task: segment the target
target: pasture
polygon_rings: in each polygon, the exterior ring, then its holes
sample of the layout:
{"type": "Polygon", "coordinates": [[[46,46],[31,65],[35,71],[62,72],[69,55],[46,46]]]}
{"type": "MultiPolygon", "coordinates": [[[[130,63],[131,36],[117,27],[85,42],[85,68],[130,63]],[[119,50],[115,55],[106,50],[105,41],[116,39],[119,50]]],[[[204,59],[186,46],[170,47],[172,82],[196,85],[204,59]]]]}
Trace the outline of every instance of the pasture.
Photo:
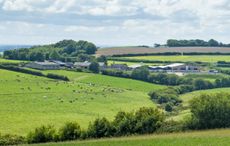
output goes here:
{"type": "Polygon", "coordinates": [[[222,129],[218,130],[197,131],[181,133],[163,134],[148,135],[142,136],[135,136],[127,137],[115,138],[111,138],[95,140],[77,141],[58,143],[36,144],[33,146],[76,146],[74,145],[83,146],[199,146],[197,145],[204,146],[226,146],[230,145],[230,130],[228,129],[222,129]]]}
{"type": "Polygon", "coordinates": [[[0,133],[4,134],[8,133],[21,135],[25,135],[31,130],[44,124],[45,125],[49,124],[53,125],[57,128],[68,121],[77,121],[85,129],[88,123],[98,117],[104,116],[110,119],[112,119],[117,112],[121,110],[128,111],[137,109],[144,106],[149,107],[154,107],[155,105],[149,98],[147,94],[150,90],[164,88],[164,86],[156,85],[139,81],[132,80],[94,74],[65,71],[46,71],[68,76],[72,81],[68,82],[58,81],[36,76],[4,70],[0,70],[0,91],[1,89],[0,98],[0,133]]]}
{"type": "Polygon", "coordinates": [[[229,62],[230,60],[230,55],[182,55],[184,56],[180,55],[171,55],[169,56],[142,56],[128,57],[124,57],[124,58],[141,60],[145,60],[160,61],[167,61],[178,62],[176,61],[185,62],[197,62],[195,61],[204,62],[209,62],[214,63],[220,61],[225,61],[229,62]]]}

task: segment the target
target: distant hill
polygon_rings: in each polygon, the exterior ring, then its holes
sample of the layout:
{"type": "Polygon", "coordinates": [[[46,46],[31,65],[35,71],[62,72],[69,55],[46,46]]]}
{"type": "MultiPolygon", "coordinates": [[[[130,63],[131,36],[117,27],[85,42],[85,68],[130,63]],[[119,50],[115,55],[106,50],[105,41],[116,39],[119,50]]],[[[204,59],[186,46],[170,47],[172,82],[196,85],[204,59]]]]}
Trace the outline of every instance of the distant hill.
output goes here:
{"type": "Polygon", "coordinates": [[[108,56],[115,55],[132,54],[144,54],[157,53],[174,52],[192,53],[194,52],[199,53],[213,53],[217,52],[222,53],[230,53],[230,47],[159,47],[155,48],[151,47],[141,47],[135,46],[131,47],[132,46],[128,47],[114,47],[99,49],[96,53],[98,56],[103,55],[108,56]]]}
{"type": "Polygon", "coordinates": [[[16,49],[23,48],[29,48],[33,46],[31,45],[0,45],[0,52],[2,52],[6,50],[16,49]]]}

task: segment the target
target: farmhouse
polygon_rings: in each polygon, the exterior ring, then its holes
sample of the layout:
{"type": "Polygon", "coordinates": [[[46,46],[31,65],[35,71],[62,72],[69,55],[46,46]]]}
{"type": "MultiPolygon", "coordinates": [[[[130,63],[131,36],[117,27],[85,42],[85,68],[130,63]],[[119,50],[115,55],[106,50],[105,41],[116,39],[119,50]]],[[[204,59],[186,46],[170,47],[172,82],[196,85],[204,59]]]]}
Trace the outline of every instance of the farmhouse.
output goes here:
{"type": "Polygon", "coordinates": [[[47,61],[43,61],[45,62],[31,62],[25,65],[26,67],[35,69],[46,70],[51,70],[60,69],[60,65],[56,63],[47,61]]]}
{"type": "Polygon", "coordinates": [[[189,65],[182,63],[174,63],[172,64],[171,64],[163,66],[149,66],[149,70],[152,71],[156,71],[156,72],[160,71],[173,72],[200,72],[200,67],[193,65],[189,65]]]}

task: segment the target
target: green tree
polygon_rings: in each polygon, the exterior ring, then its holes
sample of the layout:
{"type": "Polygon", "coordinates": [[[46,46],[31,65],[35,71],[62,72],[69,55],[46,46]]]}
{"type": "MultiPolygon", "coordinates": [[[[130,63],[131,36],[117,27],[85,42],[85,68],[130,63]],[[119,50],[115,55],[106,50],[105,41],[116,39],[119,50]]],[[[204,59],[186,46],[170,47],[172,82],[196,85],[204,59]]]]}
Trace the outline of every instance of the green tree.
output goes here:
{"type": "Polygon", "coordinates": [[[91,137],[96,138],[107,137],[112,136],[112,127],[110,123],[107,119],[103,117],[104,118],[99,119],[101,118],[96,119],[94,122],[89,124],[88,131],[88,136],[91,137]]]}
{"type": "Polygon", "coordinates": [[[61,56],[55,49],[49,56],[50,59],[56,60],[60,60],[61,58],[61,56]]]}
{"type": "Polygon", "coordinates": [[[79,124],[75,122],[68,122],[59,130],[60,140],[64,141],[67,140],[75,140],[80,138],[81,134],[81,130],[79,124]]]}
{"type": "Polygon", "coordinates": [[[148,79],[149,73],[150,75],[148,68],[146,67],[142,67],[140,68],[134,69],[132,72],[131,77],[135,79],[147,81],[148,79]]]}
{"type": "Polygon", "coordinates": [[[93,72],[94,73],[99,73],[100,69],[99,68],[99,64],[96,62],[92,62],[89,67],[89,70],[93,72]]]}
{"type": "Polygon", "coordinates": [[[200,129],[220,128],[223,128],[230,127],[230,94],[227,94],[220,93],[216,94],[204,94],[199,97],[193,99],[190,103],[191,110],[192,116],[192,120],[190,124],[191,128],[200,129]]]}

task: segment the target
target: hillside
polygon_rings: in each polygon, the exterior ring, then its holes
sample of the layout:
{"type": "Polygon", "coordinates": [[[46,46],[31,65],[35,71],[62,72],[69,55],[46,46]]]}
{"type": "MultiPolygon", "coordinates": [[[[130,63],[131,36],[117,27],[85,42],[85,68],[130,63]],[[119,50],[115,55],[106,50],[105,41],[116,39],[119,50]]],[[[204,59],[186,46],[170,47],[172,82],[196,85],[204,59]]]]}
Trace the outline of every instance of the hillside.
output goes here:
{"type": "Polygon", "coordinates": [[[161,86],[134,80],[118,78],[87,73],[81,73],[65,71],[50,71],[59,74],[66,74],[71,80],[71,82],[58,81],[45,78],[10,71],[0,70],[0,84],[5,86],[1,86],[0,101],[0,129],[2,134],[10,133],[14,134],[25,135],[31,130],[42,125],[52,124],[58,127],[67,121],[77,121],[84,129],[88,124],[88,122],[93,120],[98,117],[104,116],[110,119],[113,118],[116,113],[121,110],[128,111],[137,109],[144,106],[151,107],[156,105],[149,99],[147,92],[153,89],[163,88],[165,86],[161,86]]]}
{"type": "Polygon", "coordinates": [[[199,52],[207,53],[211,53],[209,52],[216,53],[214,52],[226,53],[230,53],[230,48],[228,47],[163,47],[157,48],[137,47],[133,46],[135,47],[115,47],[99,49],[96,53],[98,56],[103,55],[109,56],[113,55],[130,54],[140,54],[153,53],[157,53],[174,52],[184,52],[188,53],[190,52],[194,52],[201,53],[199,52]]]}

